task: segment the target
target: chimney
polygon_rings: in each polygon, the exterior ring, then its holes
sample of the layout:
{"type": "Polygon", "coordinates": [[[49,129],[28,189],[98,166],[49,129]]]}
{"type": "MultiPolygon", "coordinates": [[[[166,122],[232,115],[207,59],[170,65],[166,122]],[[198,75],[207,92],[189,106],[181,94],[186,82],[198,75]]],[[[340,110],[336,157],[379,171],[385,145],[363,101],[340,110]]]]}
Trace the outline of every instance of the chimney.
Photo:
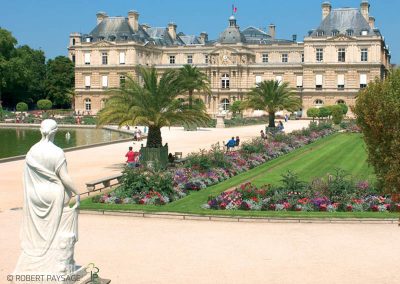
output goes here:
{"type": "Polygon", "coordinates": [[[104,19],[108,17],[106,13],[104,12],[99,12],[96,14],[97,20],[97,25],[103,21],[104,19]]]}
{"type": "Polygon", "coordinates": [[[372,30],[373,28],[374,30],[375,22],[375,18],[372,16],[370,16],[369,19],[369,24],[372,30]]]}
{"type": "Polygon", "coordinates": [[[147,32],[148,29],[152,27],[151,26],[145,23],[141,25],[143,29],[147,32]]]}
{"type": "Polygon", "coordinates": [[[293,42],[297,42],[297,35],[295,34],[292,35],[292,40],[293,42]]]}
{"type": "Polygon", "coordinates": [[[175,23],[171,22],[168,25],[168,32],[170,36],[173,40],[176,40],[176,33],[177,25],[175,23]]]}
{"type": "Polygon", "coordinates": [[[275,40],[276,31],[276,27],[275,25],[271,23],[269,26],[269,34],[273,40],[274,38],[275,40]]]}
{"type": "Polygon", "coordinates": [[[139,13],[136,11],[131,10],[131,11],[128,12],[128,21],[134,32],[137,32],[139,28],[139,24],[138,21],[139,17],[139,13]]]}
{"type": "Polygon", "coordinates": [[[323,20],[330,14],[332,6],[331,6],[330,2],[327,1],[322,3],[322,20],[323,20]]]}
{"type": "Polygon", "coordinates": [[[200,42],[204,44],[205,43],[208,41],[208,34],[205,32],[201,32],[200,35],[200,42]]]}
{"type": "Polygon", "coordinates": [[[368,23],[369,21],[369,9],[370,5],[368,1],[369,0],[363,0],[360,5],[361,13],[366,20],[368,23]]]}

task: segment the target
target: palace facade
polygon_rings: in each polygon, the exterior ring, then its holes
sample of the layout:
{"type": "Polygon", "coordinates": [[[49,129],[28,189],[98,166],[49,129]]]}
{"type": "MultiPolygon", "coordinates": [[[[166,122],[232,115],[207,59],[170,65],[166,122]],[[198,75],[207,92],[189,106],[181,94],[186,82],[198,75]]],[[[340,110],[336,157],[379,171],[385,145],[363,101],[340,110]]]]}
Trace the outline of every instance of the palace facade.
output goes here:
{"type": "Polygon", "coordinates": [[[298,41],[296,34],[290,39],[276,39],[276,26],[271,23],[267,31],[251,26],[241,30],[234,15],[229,18],[228,26],[215,41],[210,39],[205,31],[197,35],[188,35],[178,31],[176,23],[170,23],[165,27],[153,27],[148,24],[139,24],[139,13],[135,11],[128,12],[128,17],[111,17],[103,12],[97,13],[97,26],[88,34],[70,33],[69,57],[75,64],[75,110],[81,113],[95,114],[103,107],[108,96],[107,89],[120,86],[128,75],[135,77],[135,66],[141,65],[154,67],[161,73],[167,70],[180,68],[185,64],[194,64],[209,77],[211,85],[211,94],[196,93],[196,96],[204,101],[210,114],[215,115],[220,107],[226,109],[236,100],[243,100],[247,92],[259,82],[271,79],[288,82],[302,100],[302,116],[306,117],[306,109],[313,107],[318,107],[342,103],[353,105],[358,92],[376,78],[383,79],[390,68],[390,54],[380,30],[375,27],[375,19],[369,13],[369,1],[363,0],[358,8],[343,8],[333,9],[329,2],[322,3],[322,20],[317,28],[308,32],[302,41],[298,41]]]}

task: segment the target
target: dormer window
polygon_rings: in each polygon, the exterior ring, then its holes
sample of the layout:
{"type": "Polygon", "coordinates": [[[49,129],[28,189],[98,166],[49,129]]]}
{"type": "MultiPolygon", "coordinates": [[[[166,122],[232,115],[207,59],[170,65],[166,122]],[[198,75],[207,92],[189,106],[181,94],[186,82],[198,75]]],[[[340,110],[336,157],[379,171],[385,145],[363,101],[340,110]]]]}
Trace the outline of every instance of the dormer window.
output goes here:
{"type": "Polygon", "coordinates": [[[340,33],[339,32],[338,30],[332,30],[332,36],[336,36],[340,33]]]}
{"type": "Polygon", "coordinates": [[[99,41],[103,41],[105,39],[104,36],[99,36],[98,39],[99,41]]]}
{"type": "Polygon", "coordinates": [[[354,32],[352,29],[348,29],[346,32],[347,36],[353,36],[354,32]]]}
{"type": "Polygon", "coordinates": [[[92,39],[90,38],[92,37],[86,37],[85,40],[85,42],[90,43],[92,39]]]}
{"type": "Polygon", "coordinates": [[[122,34],[121,37],[121,39],[125,41],[128,40],[128,36],[126,34],[122,34]]]}
{"type": "Polygon", "coordinates": [[[361,33],[362,36],[367,36],[368,35],[368,31],[366,30],[362,30],[361,33]]]}
{"type": "Polygon", "coordinates": [[[110,36],[109,37],[110,42],[111,41],[115,41],[116,40],[116,36],[112,35],[110,36]]]}
{"type": "Polygon", "coordinates": [[[324,31],[318,30],[317,32],[317,36],[320,37],[324,36],[324,31]]]}

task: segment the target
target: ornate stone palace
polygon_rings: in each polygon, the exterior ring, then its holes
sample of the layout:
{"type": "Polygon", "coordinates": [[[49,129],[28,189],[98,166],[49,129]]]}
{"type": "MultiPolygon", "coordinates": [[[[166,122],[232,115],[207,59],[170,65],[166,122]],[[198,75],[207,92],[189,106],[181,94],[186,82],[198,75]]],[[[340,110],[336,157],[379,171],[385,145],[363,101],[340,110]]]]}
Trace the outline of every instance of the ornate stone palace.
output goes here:
{"type": "Polygon", "coordinates": [[[97,26],[88,34],[70,33],[69,57],[75,64],[75,110],[81,113],[95,114],[103,107],[110,93],[104,92],[109,88],[118,87],[125,79],[128,74],[135,77],[135,65],[154,66],[160,73],[172,68],[177,69],[186,64],[193,64],[207,74],[211,83],[211,94],[195,94],[204,101],[210,114],[216,114],[220,106],[227,109],[233,101],[243,99],[248,91],[259,82],[272,79],[288,82],[303,101],[302,115],[306,117],[306,110],[310,108],[342,103],[353,105],[359,90],[376,78],[384,78],[390,68],[390,54],[380,30],[375,27],[375,19],[369,13],[369,1],[363,0],[358,8],[343,8],[333,9],[329,2],[322,3],[322,21],[316,29],[309,31],[303,42],[297,41],[296,34],[289,40],[275,38],[275,25],[271,24],[267,31],[251,26],[241,30],[234,15],[229,18],[229,25],[216,40],[210,40],[206,32],[202,32],[199,36],[178,32],[176,23],[169,23],[167,27],[155,27],[139,23],[139,14],[135,11],[128,12],[128,17],[110,17],[104,12],[97,13],[97,26]]]}

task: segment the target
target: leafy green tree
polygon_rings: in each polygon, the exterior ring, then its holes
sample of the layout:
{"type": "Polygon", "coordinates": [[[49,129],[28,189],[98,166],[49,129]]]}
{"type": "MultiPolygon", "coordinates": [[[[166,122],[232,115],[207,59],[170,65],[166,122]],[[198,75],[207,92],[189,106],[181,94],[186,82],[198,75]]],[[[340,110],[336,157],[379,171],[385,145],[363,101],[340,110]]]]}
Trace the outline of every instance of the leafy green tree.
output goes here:
{"type": "Polygon", "coordinates": [[[192,108],[193,102],[193,93],[195,90],[202,91],[207,94],[211,92],[210,90],[210,86],[208,78],[206,74],[200,71],[197,67],[187,64],[179,70],[179,77],[178,82],[183,90],[187,91],[189,96],[188,98],[189,108],[192,108]]]}
{"type": "Polygon", "coordinates": [[[308,117],[312,117],[313,121],[315,121],[313,120],[317,117],[319,117],[319,109],[317,108],[309,108],[307,111],[307,115],[308,117]]]}
{"type": "Polygon", "coordinates": [[[173,70],[165,72],[158,80],[156,70],[139,67],[136,71],[142,79],[143,85],[128,76],[125,85],[117,89],[110,90],[110,96],[104,108],[99,112],[98,119],[98,124],[103,125],[109,123],[116,123],[120,126],[127,125],[143,125],[149,128],[147,143],[147,147],[154,148],[158,148],[162,146],[161,128],[167,126],[184,123],[199,125],[207,123],[210,119],[203,104],[202,106],[193,103],[192,108],[178,100],[178,96],[185,91],[179,83],[179,73],[173,70]]]}
{"type": "Polygon", "coordinates": [[[241,114],[242,110],[243,112],[244,106],[242,102],[243,101],[236,100],[238,101],[234,101],[229,107],[229,110],[232,112],[233,116],[236,116],[237,114],[241,114]]]}
{"type": "Polygon", "coordinates": [[[58,57],[48,60],[46,67],[46,72],[45,87],[48,99],[49,99],[53,102],[55,106],[62,108],[67,108],[71,107],[71,93],[74,87],[74,65],[72,61],[67,57],[63,56],[58,56],[58,57]]]}
{"type": "Polygon", "coordinates": [[[348,111],[348,106],[347,105],[343,103],[341,103],[337,104],[341,107],[343,115],[346,115],[348,111]]]}
{"type": "Polygon", "coordinates": [[[322,107],[320,108],[319,109],[319,117],[322,118],[326,118],[330,116],[331,115],[331,111],[326,107],[322,107]]]}
{"type": "Polygon", "coordinates": [[[250,108],[255,109],[265,110],[269,115],[269,127],[275,127],[275,112],[282,110],[295,111],[301,107],[301,102],[299,97],[295,93],[290,90],[288,82],[280,83],[274,80],[270,80],[268,81],[264,81],[260,83],[249,92],[245,105],[250,108]]]}
{"type": "Polygon", "coordinates": [[[331,107],[331,111],[332,119],[333,123],[337,125],[341,123],[343,119],[344,114],[343,113],[343,108],[339,105],[334,105],[331,107]]]}
{"type": "Polygon", "coordinates": [[[5,88],[6,88],[9,81],[8,77],[9,73],[9,67],[8,60],[10,59],[11,55],[13,52],[17,43],[17,40],[12,36],[11,32],[8,31],[4,29],[0,28],[0,107],[2,104],[2,93],[5,88]]]}
{"type": "Polygon", "coordinates": [[[24,102],[19,102],[16,106],[16,110],[20,112],[27,111],[28,109],[28,105],[24,102]]]}
{"type": "Polygon", "coordinates": [[[42,99],[37,102],[37,105],[38,109],[43,110],[47,110],[51,109],[53,105],[51,101],[46,99],[42,99]]]}
{"type": "Polygon", "coordinates": [[[400,193],[400,70],[398,69],[392,72],[385,81],[377,80],[371,83],[366,88],[359,92],[353,112],[355,113],[357,123],[361,128],[368,152],[368,161],[374,168],[379,182],[386,192],[391,193],[400,193]]]}

